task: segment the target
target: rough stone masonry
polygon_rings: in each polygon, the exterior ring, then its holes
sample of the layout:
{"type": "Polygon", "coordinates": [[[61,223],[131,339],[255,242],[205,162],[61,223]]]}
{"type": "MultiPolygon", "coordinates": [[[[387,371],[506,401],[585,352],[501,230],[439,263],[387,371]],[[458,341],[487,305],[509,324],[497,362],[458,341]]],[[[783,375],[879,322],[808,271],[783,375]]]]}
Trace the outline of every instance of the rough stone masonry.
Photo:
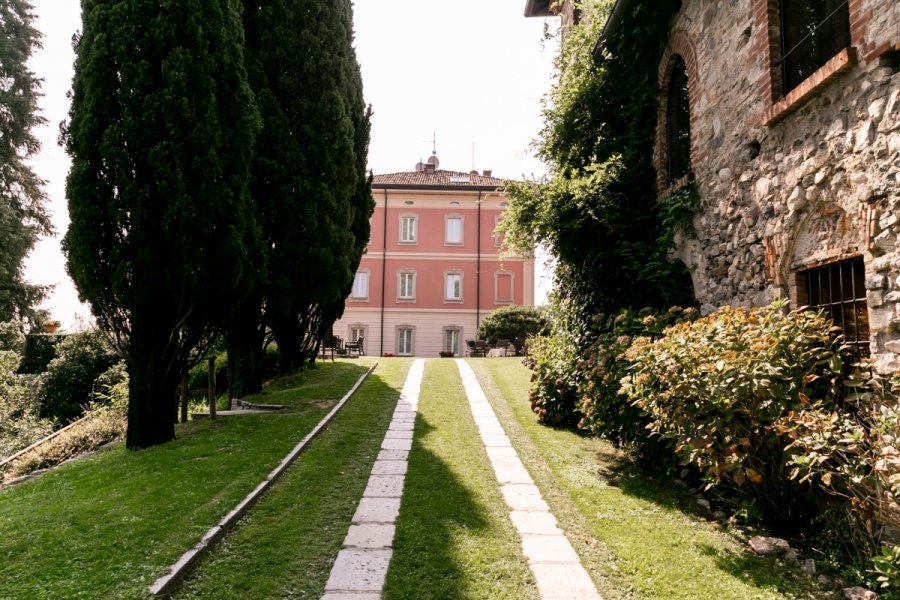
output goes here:
{"type": "Polygon", "coordinates": [[[871,354],[881,372],[900,370],[900,70],[900,3],[896,0],[849,0],[850,44],[792,91],[781,92],[779,0],[685,0],[672,25],[668,48],[660,66],[660,130],[655,151],[661,199],[681,182],[666,182],[666,87],[673,55],[682,56],[688,74],[692,176],[702,199],[702,210],[694,220],[694,231],[679,234],[675,254],[691,271],[697,298],[707,313],[722,305],[759,306],[784,297],[797,307],[807,300],[801,283],[804,271],[851,259],[862,259],[871,354]]]}

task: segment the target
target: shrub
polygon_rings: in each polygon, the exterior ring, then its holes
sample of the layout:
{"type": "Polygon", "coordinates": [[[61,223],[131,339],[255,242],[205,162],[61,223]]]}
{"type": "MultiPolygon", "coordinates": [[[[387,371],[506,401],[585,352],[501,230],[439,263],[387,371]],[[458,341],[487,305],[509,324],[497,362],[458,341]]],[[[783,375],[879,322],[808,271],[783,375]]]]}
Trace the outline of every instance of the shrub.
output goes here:
{"type": "Polygon", "coordinates": [[[69,429],[11,462],[3,476],[6,481],[19,477],[39,469],[52,467],[86,452],[92,451],[107,443],[124,438],[127,422],[127,410],[120,403],[110,405],[91,404],[84,418],[69,429]]]}
{"type": "Polygon", "coordinates": [[[580,398],[579,408],[583,416],[578,424],[579,428],[608,439],[619,447],[625,448],[645,458],[670,459],[672,452],[671,443],[658,436],[649,437],[647,429],[650,419],[641,409],[630,402],[627,396],[620,392],[620,381],[630,374],[631,364],[624,357],[625,352],[637,337],[659,338],[666,328],[679,322],[696,318],[698,311],[694,308],[683,309],[676,306],[664,312],[646,308],[640,311],[626,310],[615,316],[605,319],[601,316],[594,318],[599,324],[599,334],[584,354],[578,368],[582,374],[578,391],[580,398]]]}
{"type": "Polygon", "coordinates": [[[10,323],[0,323],[0,459],[8,457],[52,432],[53,425],[51,421],[40,419],[38,415],[38,404],[35,399],[33,377],[15,373],[22,359],[19,352],[24,345],[24,339],[19,323],[10,323]]]}
{"type": "Polygon", "coordinates": [[[32,333],[27,336],[25,347],[21,363],[19,367],[19,373],[28,374],[37,374],[46,371],[50,363],[56,356],[56,348],[61,341],[65,339],[69,335],[61,334],[32,333]]]}
{"type": "Polygon", "coordinates": [[[71,335],[57,345],[57,356],[49,364],[46,372],[40,376],[41,417],[56,419],[62,424],[66,424],[82,416],[85,407],[91,399],[91,395],[96,378],[103,373],[119,360],[106,340],[98,330],[91,330],[71,335]]]}
{"type": "Polygon", "coordinates": [[[873,556],[882,584],[900,587],[900,553],[888,544],[900,542],[900,427],[900,377],[887,382],[874,373],[858,368],[847,383],[851,390],[839,411],[816,407],[786,416],[779,422],[783,432],[793,440],[789,447],[793,469],[790,475],[800,481],[816,481],[825,491],[849,501],[845,504],[852,515],[855,532],[851,540],[863,540],[850,549],[858,555],[873,556]]]}
{"type": "Polygon", "coordinates": [[[789,484],[786,447],[790,441],[777,425],[787,414],[804,410],[815,403],[828,410],[837,405],[842,357],[829,320],[822,314],[803,310],[785,313],[780,302],[767,307],[749,310],[725,308],[697,321],[675,325],[658,341],[639,337],[624,354],[633,365],[633,374],[623,383],[623,392],[648,416],[650,433],[674,440],[676,452],[685,463],[695,465],[708,479],[710,485],[723,484],[756,501],[763,514],[776,521],[790,522],[803,507],[796,487],[789,484]]]}
{"type": "Polygon", "coordinates": [[[534,336],[548,333],[549,323],[542,309],[531,307],[522,307],[513,305],[499,308],[493,311],[484,318],[478,328],[478,338],[483,339],[492,345],[503,339],[509,340],[516,348],[516,352],[521,352],[525,345],[527,339],[534,336]]]}

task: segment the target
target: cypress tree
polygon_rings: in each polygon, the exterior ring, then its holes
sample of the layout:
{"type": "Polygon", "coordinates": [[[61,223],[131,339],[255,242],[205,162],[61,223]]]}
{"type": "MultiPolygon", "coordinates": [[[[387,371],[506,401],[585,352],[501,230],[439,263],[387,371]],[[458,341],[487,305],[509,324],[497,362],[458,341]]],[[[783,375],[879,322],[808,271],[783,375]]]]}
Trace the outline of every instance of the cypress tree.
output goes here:
{"type": "Polygon", "coordinates": [[[125,357],[130,378],[127,447],[142,448],[174,438],[174,399],[179,380],[193,357],[195,361],[234,307],[250,292],[260,260],[259,233],[247,192],[248,172],[258,117],[243,63],[243,32],[237,0],[82,0],[83,28],[77,43],[72,107],[64,139],[73,164],[66,184],[71,223],[64,240],[69,272],[102,327],[111,333],[125,357]]]}
{"type": "Polygon", "coordinates": [[[259,390],[259,350],[267,327],[277,340],[283,371],[295,368],[313,356],[321,331],[338,317],[368,238],[372,202],[370,186],[365,169],[369,135],[369,114],[363,102],[359,68],[352,45],[352,10],[349,0],[264,0],[245,3],[246,57],[250,79],[264,118],[254,157],[251,190],[264,232],[268,268],[258,296],[227,329],[233,395],[259,390]],[[259,315],[251,327],[250,314],[259,315]]]}
{"type": "Polygon", "coordinates": [[[40,235],[49,235],[52,231],[45,207],[45,197],[41,182],[27,161],[39,151],[40,145],[32,132],[33,128],[45,122],[36,109],[39,95],[39,81],[27,67],[27,62],[35,48],[40,46],[40,35],[33,26],[32,5],[24,0],[0,0],[0,323],[19,318],[34,319],[34,305],[42,300],[46,292],[45,288],[26,283],[23,271],[24,261],[40,235]]]}

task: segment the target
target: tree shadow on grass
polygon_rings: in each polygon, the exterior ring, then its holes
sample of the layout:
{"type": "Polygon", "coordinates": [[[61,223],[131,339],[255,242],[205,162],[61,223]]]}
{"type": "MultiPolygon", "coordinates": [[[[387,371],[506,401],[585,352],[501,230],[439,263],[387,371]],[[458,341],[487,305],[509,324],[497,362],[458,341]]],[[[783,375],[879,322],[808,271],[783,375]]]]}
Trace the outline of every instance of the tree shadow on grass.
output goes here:
{"type": "MultiPolygon", "coordinates": [[[[400,516],[394,541],[394,552],[383,597],[404,599],[457,598],[519,598],[528,596],[527,585],[528,572],[518,560],[518,541],[506,539],[493,530],[496,522],[481,498],[476,497],[444,461],[421,443],[436,428],[420,414],[417,418],[415,442],[411,451],[400,516]],[[502,590],[496,587],[498,580],[503,582],[502,590]]],[[[482,482],[472,479],[470,485],[481,486],[482,482]]]]}

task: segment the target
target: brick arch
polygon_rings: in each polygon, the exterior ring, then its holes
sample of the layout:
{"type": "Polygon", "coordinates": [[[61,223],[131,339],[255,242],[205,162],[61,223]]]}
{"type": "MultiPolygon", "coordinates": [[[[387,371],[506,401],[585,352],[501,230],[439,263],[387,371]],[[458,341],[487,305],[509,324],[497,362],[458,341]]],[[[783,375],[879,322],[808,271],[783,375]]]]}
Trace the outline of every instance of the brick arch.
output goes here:
{"type": "Polygon", "coordinates": [[[690,154],[692,166],[702,159],[697,142],[697,110],[700,93],[697,55],[693,42],[684,30],[676,29],[672,34],[659,64],[658,73],[658,106],[656,135],[654,153],[654,165],[657,176],[657,191],[660,198],[667,195],[669,184],[667,178],[668,151],[666,137],[668,106],[668,88],[675,64],[675,58],[680,57],[685,65],[688,77],[688,90],[690,109],[691,147],[690,154]]]}

